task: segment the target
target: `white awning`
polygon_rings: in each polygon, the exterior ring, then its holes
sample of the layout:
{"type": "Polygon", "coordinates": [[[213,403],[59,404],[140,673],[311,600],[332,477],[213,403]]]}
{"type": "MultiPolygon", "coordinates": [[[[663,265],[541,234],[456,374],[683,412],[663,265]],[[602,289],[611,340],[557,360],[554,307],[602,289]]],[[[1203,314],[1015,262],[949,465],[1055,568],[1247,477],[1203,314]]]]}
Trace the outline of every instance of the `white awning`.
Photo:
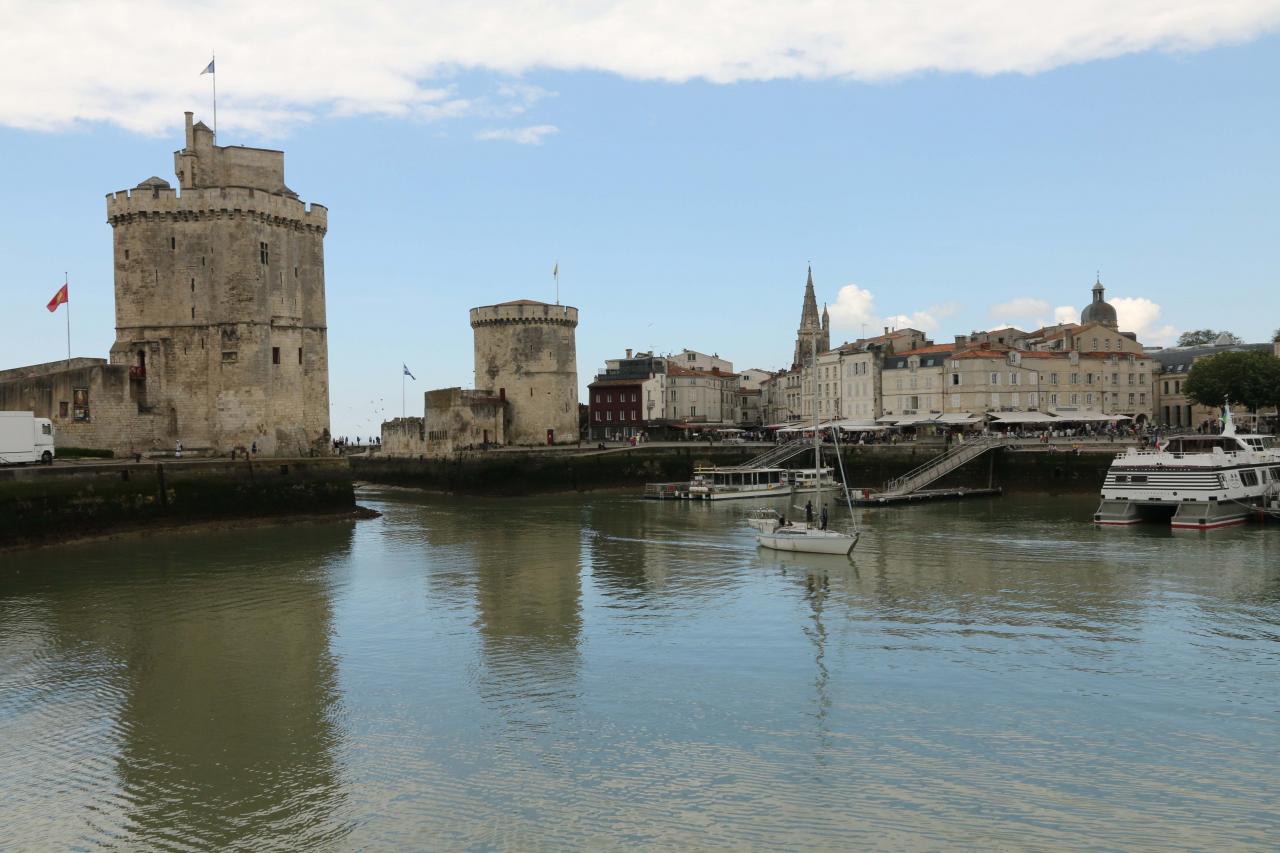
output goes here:
{"type": "Polygon", "coordinates": [[[1028,412],[990,412],[990,417],[998,419],[1001,423],[1035,423],[1058,422],[1063,420],[1047,413],[1026,411],[1028,412]]]}
{"type": "Polygon", "coordinates": [[[972,413],[964,412],[962,413],[948,413],[937,416],[934,420],[936,423],[952,425],[968,425],[977,423],[981,421],[981,417],[972,413]]]}
{"type": "Polygon", "coordinates": [[[833,427],[841,430],[854,432],[859,431],[881,431],[887,429],[887,425],[881,424],[865,420],[836,420],[823,425],[825,427],[833,427]]]}
{"type": "Polygon", "coordinates": [[[1120,414],[1103,414],[1091,412],[1079,413],[1081,412],[1065,412],[1059,411],[1054,413],[1059,420],[1073,422],[1110,422],[1122,420],[1132,420],[1131,416],[1120,414]]]}

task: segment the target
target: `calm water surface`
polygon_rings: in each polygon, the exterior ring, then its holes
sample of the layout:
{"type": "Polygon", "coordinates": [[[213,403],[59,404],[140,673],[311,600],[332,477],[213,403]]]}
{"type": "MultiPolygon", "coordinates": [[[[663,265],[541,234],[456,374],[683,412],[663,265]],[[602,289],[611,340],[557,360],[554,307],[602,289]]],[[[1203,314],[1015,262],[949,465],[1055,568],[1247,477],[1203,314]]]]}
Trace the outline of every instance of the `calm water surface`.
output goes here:
{"type": "Polygon", "coordinates": [[[1276,848],[1280,816],[1280,526],[1175,535],[1167,529],[1097,530],[1087,523],[1094,498],[1008,498],[867,512],[856,561],[757,552],[740,504],[647,503],[625,495],[484,501],[372,489],[361,500],[386,514],[374,521],[175,535],[0,555],[0,849],[302,850],[721,848],[1222,850],[1276,848]]]}

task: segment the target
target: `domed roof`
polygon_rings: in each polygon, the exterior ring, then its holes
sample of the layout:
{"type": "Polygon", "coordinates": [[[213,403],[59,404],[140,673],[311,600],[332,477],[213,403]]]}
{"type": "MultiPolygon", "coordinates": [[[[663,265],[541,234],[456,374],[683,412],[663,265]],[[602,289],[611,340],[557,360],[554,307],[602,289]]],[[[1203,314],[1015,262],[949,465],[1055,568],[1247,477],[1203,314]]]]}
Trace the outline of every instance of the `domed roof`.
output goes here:
{"type": "Polygon", "coordinates": [[[1118,327],[1118,320],[1115,308],[1104,299],[1104,288],[1098,279],[1092,289],[1093,301],[1081,312],[1081,325],[1098,324],[1113,328],[1118,327]]]}

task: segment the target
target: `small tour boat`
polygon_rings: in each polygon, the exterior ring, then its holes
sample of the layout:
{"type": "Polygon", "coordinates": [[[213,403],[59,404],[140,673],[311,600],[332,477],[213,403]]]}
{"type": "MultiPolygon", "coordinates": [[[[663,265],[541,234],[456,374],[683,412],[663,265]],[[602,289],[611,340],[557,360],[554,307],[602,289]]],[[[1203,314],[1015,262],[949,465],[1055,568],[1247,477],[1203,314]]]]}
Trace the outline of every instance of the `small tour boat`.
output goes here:
{"type": "Polygon", "coordinates": [[[822,491],[838,491],[843,485],[835,479],[832,467],[823,467],[821,471],[821,482],[814,469],[794,469],[788,472],[793,491],[797,493],[804,493],[822,491]]]}
{"type": "Polygon", "coordinates": [[[1274,436],[1237,434],[1228,405],[1222,418],[1223,428],[1219,434],[1192,434],[1172,436],[1152,450],[1131,449],[1115,458],[1106,475],[1094,521],[1101,525],[1131,525],[1147,519],[1168,519],[1172,528],[1203,530],[1242,523],[1252,514],[1265,512],[1267,497],[1280,481],[1280,449],[1274,436]]]}
{"type": "Polygon", "coordinates": [[[791,490],[786,470],[778,468],[697,467],[686,493],[688,498],[696,500],[714,500],[737,499],[787,494],[791,490]]]}
{"type": "Polygon", "coordinates": [[[764,533],[771,532],[781,526],[783,518],[781,514],[772,508],[758,508],[747,511],[746,520],[749,526],[764,533]]]}

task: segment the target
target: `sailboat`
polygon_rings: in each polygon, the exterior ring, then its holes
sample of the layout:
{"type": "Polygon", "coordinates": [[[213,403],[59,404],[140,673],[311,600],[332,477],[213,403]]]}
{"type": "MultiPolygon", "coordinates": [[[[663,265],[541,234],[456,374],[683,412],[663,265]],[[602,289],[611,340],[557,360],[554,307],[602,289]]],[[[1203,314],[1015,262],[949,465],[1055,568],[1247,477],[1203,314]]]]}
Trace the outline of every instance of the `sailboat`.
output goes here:
{"type": "MultiPolygon", "coordinates": [[[[859,534],[822,529],[811,521],[789,523],[761,533],[756,537],[759,546],[780,551],[850,556],[859,539],[859,534]]],[[[814,449],[815,455],[814,472],[822,472],[822,448],[815,392],[814,399],[814,449]]],[[[820,511],[822,504],[822,477],[816,477],[816,504],[820,511]]],[[[813,340],[813,365],[816,375],[817,344],[815,333],[813,340]]]]}

